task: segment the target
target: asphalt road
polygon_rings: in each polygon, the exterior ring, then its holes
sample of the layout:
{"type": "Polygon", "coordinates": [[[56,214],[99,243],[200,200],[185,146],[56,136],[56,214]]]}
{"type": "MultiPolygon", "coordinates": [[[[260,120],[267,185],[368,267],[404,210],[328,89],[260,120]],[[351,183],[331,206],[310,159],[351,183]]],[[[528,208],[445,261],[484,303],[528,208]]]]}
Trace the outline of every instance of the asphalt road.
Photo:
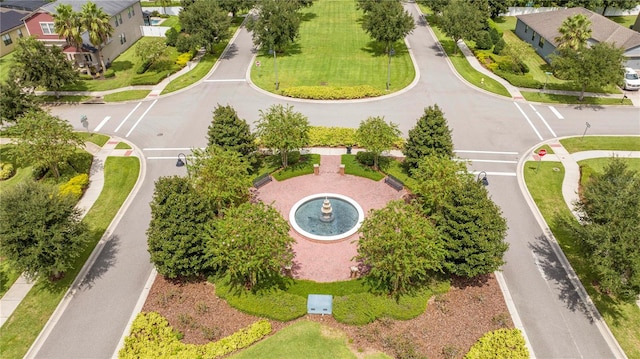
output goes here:
{"type": "MultiPolygon", "coordinates": [[[[175,168],[176,154],[206,145],[206,133],[215,104],[231,104],[250,124],[257,120],[259,111],[275,104],[290,104],[307,116],[312,125],[355,127],[369,116],[381,116],[396,123],[405,134],[416,122],[427,106],[437,104],[442,108],[450,126],[458,156],[473,160],[471,170],[489,172],[489,192],[502,210],[509,223],[507,262],[503,269],[504,277],[537,358],[610,358],[614,356],[584,306],[524,198],[515,177],[517,162],[535,144],[554,137],[583,134],[586,121],[591,125],[587,134],[640,134],[640,113],[637,108],[612,106],[602,107],[531,104],[489,94],[468,85],[455,73],[426,26],[421,25],[407,38],[416,63],[418,79],[410,89],[380,99],[346,102],[308,102],[277,97],[255,89],[246,79],[254,55],[250,35],[242,29],[230,50],[206,80],[193,88],[155,100],[119,104],[60,106],[52,109],[53,113],[69,120],[80,131],[80,113],[88,116],[91,129],[131,141],[143,150],[147,173],[142,187],[109,238],[109,242],[81,285],[70,298],[65,309],[49,327],[50,333],[32,353],[39,358],[108,358],[113,355],[151,269],[147,252],[145,231],[150,218],[149,202],[152,197],[154,180],[161,176],[186,173],[184,168],[175,168]]],[[[416,9],[410,5],[409,9],[417,17],[416,9]]]]}

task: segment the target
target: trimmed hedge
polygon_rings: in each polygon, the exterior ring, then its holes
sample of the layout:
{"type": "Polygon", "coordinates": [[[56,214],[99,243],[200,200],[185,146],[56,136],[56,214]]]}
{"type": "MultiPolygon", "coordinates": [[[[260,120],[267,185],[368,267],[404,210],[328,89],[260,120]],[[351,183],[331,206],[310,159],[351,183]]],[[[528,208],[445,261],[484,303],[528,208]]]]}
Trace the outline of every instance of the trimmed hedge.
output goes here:
{"type": "Polygon", "coordinates": [[[61,196],[65,196],[70,195],[78,201],[82,195],[84,191],[89,185],[89,176],[83,173],[73,177],[67,182],[60,185],[59,188],[59,192],[61,196]]]}
{"type": "Polygon", "coordinates": [[[6,180],[10,178],[15,174],[15,170],[13,164],[0,162],[0,180],[6,180]]]}
{"type": "Polygon", "coordinates": [[[346,146],[351,146],[356,143],[355,138],[356,128],[334,127],[312,126],[309,130],[309,146],[327,146],[331,147],[346,146]]]}
{"type": "Polygon", "coordinates": [[[465,359],[481,359],[485,358],[506,359],[525,359],[529,358],[529,353],[522,333],[517,329],[500,329],[485,334],[472,346],[469,352],[465,355],[465,359]]]}
{"type": "Polygon", "coordinates": [[[139,85],[156,85],[172,73],[168,70],[164,70],[166,71],[146,73],[139,75],[135,75],[132,80],[131,83],[132,86],[139,85]]]}
{"type": "Polygon", "coordinates": [[[227,301],[229,305],[243,312],[254,315],[281,321],[289,321],[304,316],[307,310],[306,305],[306,298],[288,293],[278,290],[273,290],[268,292],[258,293],[249,292],[244,290],[236,290],[222,280],[218,280],[215,284],[215,291],[217,296],[227,301]]]}
{"type": "Polygon", "coordinates": [[[385,94],[384,92],[368,85],[363,85],[361,86],[335,87],[333,86],[303,86],[291,87],[281,90],[281,94],[288,97],[308,99],[323,100],[356,99],[381,96],[385,94]]]}
{"type": "Polygon", "coordinates": [[[130,335],[125,338],[124,346],[119,352],[118,357],[123,359],[144,358],[166,359],[173,358],[200,358],[204,359],[217,358],[247,347],[268,335],[272,331],[271,324],[266,320],[261,320],[252,324],[248,327],[218,341],[208,343],[203,345],[185,344],[179,341],[181,334],[172,328],[166,319],[156,312],[143,312],[138,315],[132,324],[130,335]]]}

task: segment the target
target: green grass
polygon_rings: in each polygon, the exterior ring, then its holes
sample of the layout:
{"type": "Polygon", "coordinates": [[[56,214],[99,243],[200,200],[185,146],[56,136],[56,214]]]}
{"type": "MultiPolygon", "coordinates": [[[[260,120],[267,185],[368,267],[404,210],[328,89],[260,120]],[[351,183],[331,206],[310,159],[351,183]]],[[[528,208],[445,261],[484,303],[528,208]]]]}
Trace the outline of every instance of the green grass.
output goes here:
{"type": "Polygon", "coordinates": [[[15,51],[4,56],[0,57],[0,82],[3,82],[7,80],[9,76],[9,73],[11,68],[15,62],[15,58],[14,57],[15,51]]]}
{"type": "MultiPolygon", "coordinates": [[[[144,7],[162,7],[161,3],[159,1],[155,0],[153,1],[140,1],[141,6],[144,7]]],[[[181,3],[181,1],[171,1],[171,3],[166,7],[177,6],[182,6],[181,3]]],[[[162,11],[159,12],[162,13],[162,11]]]]}
{"type": "Polygon", "coordinates": [[[44,103],[81,103],[86,101],[92,98],[91,96],[79,95],[62,95],[58,97],[51,95],[42,95],[37,97],[44,103]]]}
{"type": "Polygon", "coordinates": [[[0,356],[4,359],[16,358],[22,358],[38,335],[51,315],[110,223],[137,181],[140,164],[138,159],[134,157],[108,157],[105,163],[105,182],[104,187],[98,199],[83,220],[89,227],[91,239],[90,243],[75,262],[74,269],[69,271],[63,279],[54,283],[49,283],[45,281],[38,281],[20,304],[12,315],[0,330],[0,347],[2,351],[0,356]]]}
{"type": "Polygon", "coordinates": [[[16,172],[12,177],[6,180],[0,182],[0,192],[4,191],[17,185],[22,182],[32,179],[32,173],[33,169],[32,166],[22,167],[19,161],[17,161],[15,155],[12,150],[14,146],[10,144],[8,145],[0,145],[0,161],[10,163],[13,165],[16,172]]]}
{"type": "MultiPolygon", "coordinates": [[[[298,41],[277,56],[278,79],[281,89],[300,86],[353,86],[368,85],[379,90],[386,90],[388,60],[381,47],[370,39],[361,26],[362,13],[356,10],[355,3],[351,1],[315,1],[312,6],[301,10],[303,16],[298,41]]],[[[394,45],[395,53],[391,60],[391,91],[397,91],[409,85],[415,77],[414,67],[404,42],[400,41],[394,45]]],[[[273,55],[268,55],[267,48],[258,54],[257,60],[261,63],[260,67],[252,66],[251,79],[254,84],[268,91],[275,92],[275,72],[273,55]]]]}
{"type": "Polygon", "coordinates": [[[628,29],[635,23],[637,16],[638,15],[631,15],[627,16],[614,16],[606,17],[609,19],[628,29]]]}
{"type": "Polygon", "coordinates": [[[620,98],[584,97],[583,101],[579,101],[577,95],[563,95],[538,92],[524,91],[520,91],[526,100],[534,102],[549,103],[581,104],[586,105],[633,105],[632,101],[628,99],[621,100],[620,98]]]}
{"type": "Polygon", "coordinates": [[[0,258],[0,298],[3,296],[18,278],[20,274],[12,269],[8,263],[8,262],[0,258]]]}
{"type": "Polygon", "coordinates": [[[118,142],[120,143],[116,144],[115,149],[131,149],[132,147],[126,143],[124,142],[118,142]]]}
{"type": "Polygon", "coordinates": [[[524,173],[527,187],[555,237],[591,298],[619,343],[629,358],[640,358],[640,337],[636,334],[640,332],[640,308],[634,303],[628,303],[615,300],[599,292],[591,285],[596,279],[590,268],[589,262],[582,256],[578,240],[572,236],[570,232],[558,224],[558,218],[572,218],[570,211],[563,199],[561,188],[564,175],[564,168],[560,162],[542,162],[537,173],[536,170],[539,163],[531,161],[525,164],[524,173]],[[553,167],[561,169],[553,172],[553,167]]]}
{"type": "Polygon", "coordinates": [[[413,188],[416,188],[416,181],[407,174],[404,170],[400,161],[396,160],[392,160],[387,168],[383,169],[386,173],[402,181],[406,187],[410,190],[413,188]]]}
{"type": "Polygon", "coordinates": [[[544,145],[535,149],[534,152],[537,153],[542,149],[545,149],[547,154],[554,154],[554,152],[550,146],[548,145],[544,145]]]}
{"type": "Polygon", "coordinates": [[[105,95],[104,98],[104,102],[116,102],[123,101],[138,100],[143,99],[152,91],[148,90],[129,90],[127,91],[123,91],[105,95]]]}
{"type": "MultiPolygon", "coordinates": [[[[605,168],[611,161],[611,157],[607,157],[605,158],[596,158],[579,161],[578,164],[581,166],[586,165],[598,173],[603,173],[605,168]]],[[[628,169],[640,172],[640,158],[627,158],[621,157],[620,160],[624,162],[628,165],[628,169]]]]}
{"type": "Polygon", "coordinates": [[[345,165],[345,174],[358,176],[371,179],[375,181],[378,181],[385,177],[383,173],[376,171],[369,167],[362,164],[356,160],[356,155],[351,155],[343,154],[341,157],[341,163],[345,165]]]}
{"type": "Polygon", "coordinates": [[[160,95],[162,95],[176,91],[195,83],[201,79],[208,74],[211,69],[216,62],[219,56],[210,54],[205,54],[200,60],[197,65],[193,69],[171,81],[163,90],[160,95]]]}
{"type": "Polygon", "coordinates": [[[245,358],[250,359],[256,358],[269,359],[276,359],[320,358],[364,358],[368,359],[379,358],[390,358],[389,356],[378,352],[365,355],[360,354],[357,357],[348,347],[346,334],[336,329],[331,328],[312,321],[305,320],[293,324],[281,330],[274,335],[230,357],[236,359],[241,359],[245,358]]]}
{"type": "Polygon", "coordinates": [[[580,137],[573,137],[560,140],[561,143],[569,153],[584,151],[595,150],[622,151],[640,151],[640,136],[585,136],[584,138],[580,137]]]}
{"type": "Polygon", "coordinates": [[[77,132],[78,135],[86,142],[91,142],[101,147],[103,147],[106,143],[109,140],[110,136],[97,133],[81,132],[77,132]]]}
{"type": "Polygon", "coordinates": [[[173,15],[163,21],[159,26],[170,27],[172,27],[175,28],[179,33],[181,29],[181,25],[178,16],[173,16],[173,15]]]}
{"type": "Polygon", "coordinates": [[[320,164],[320,155],[316,154],[309,154],[300,156],[300,160],[297,164],[290,165],[286,168],[272,174],[274,179],[281,181],[291,178],[303,175],[312,174],[314,173],[314,164],[320,164]]]}

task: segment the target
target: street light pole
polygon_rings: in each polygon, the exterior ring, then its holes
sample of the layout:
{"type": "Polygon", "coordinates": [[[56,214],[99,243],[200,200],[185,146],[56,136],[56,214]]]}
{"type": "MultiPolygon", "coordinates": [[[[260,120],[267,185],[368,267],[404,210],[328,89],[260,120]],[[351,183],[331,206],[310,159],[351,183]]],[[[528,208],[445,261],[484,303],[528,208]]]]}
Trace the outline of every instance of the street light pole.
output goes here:
{"type": "Polygon", "coordinates": [[[277,58],[275,48],[274,50],[273,48],[268,51],[271,53],[273,53],[274,59],[275,78],[275,89],[278,90],[279,88],[278,74],[277,63],[277,58]]]}
{"type": "Polygon", "coordinates": [[[390,87],[390,72],[391,56],[395,54],[395,49],[394,51],[393,47],[389,50],[388,55],[388,70],[387,77],[386,90],[389,91],[390,87]]]}

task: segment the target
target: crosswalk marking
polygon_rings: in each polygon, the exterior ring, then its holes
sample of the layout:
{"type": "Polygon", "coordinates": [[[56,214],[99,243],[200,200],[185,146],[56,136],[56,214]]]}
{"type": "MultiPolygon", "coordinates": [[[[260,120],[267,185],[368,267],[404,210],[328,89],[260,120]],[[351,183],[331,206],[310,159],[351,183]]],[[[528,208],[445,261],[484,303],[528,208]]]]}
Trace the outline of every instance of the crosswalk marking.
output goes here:
{"type": "Polygon", "coordinates": [[[549,106],[549,109],[555,114],[557,118],[561,120],[565,118],[552,106],[549,106]]]}

